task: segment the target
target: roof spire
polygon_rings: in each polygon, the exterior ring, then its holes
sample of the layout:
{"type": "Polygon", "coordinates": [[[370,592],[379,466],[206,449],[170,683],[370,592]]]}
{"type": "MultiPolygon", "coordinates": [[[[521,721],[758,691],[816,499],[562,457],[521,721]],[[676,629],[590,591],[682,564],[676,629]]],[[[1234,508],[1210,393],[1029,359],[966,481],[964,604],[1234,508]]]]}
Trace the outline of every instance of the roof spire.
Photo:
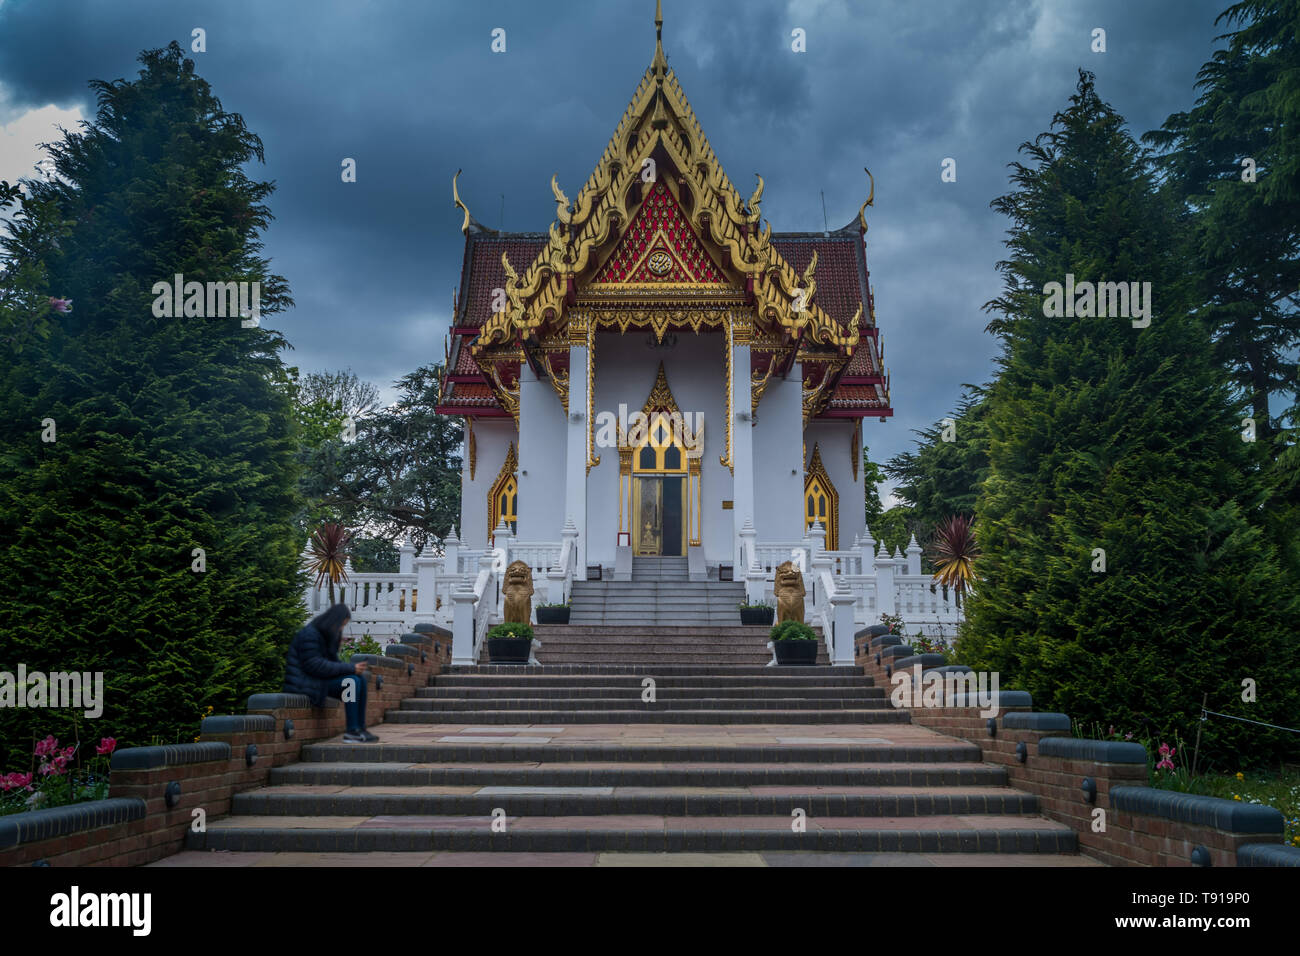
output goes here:
{"type": "Polygon", "coordinates": [[[662,47],[662,27],[663,23],[662,10],[662,0],[656,0],[656,13],[655,17],[656,37],[656,47],[655,56],[652,64],[652,68],[656,75],[666,74],[667,69],[666,60],[662,47]]]}

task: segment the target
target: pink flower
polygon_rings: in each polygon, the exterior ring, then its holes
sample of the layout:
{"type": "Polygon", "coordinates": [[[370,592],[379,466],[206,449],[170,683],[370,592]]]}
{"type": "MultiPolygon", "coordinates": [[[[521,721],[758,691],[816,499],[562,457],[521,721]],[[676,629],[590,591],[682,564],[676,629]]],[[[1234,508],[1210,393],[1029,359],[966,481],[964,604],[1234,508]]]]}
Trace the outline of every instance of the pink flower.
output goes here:
{"type": "Polygon", "coordinates": [[[76,748],[73,744],[63,749],[63,758],[71,758],[75,754],[76,748]]]}
{"type": "Polygon", "coordinates": [[[63,758],[58,758],[54,763],[42,763],[39,769],[39,773],[43,776],[56,775],[61,775],[65,772],[58,761],[63,758]]]}
{"type": "Polygon", "coordinates": [[[49,297],[49,304],[56,312],[63,313],[67,313],[71,311],[71,304],[73,300],[55,297],[49,297]]]}
{"type": "Polygon", "coordinates": [[[68,756],[60,754],[62,755],[55,756],[52,763],[57,767],[60,772],[64,770],[68,761],[68,756]]]}
{"type": "Polygon", "coordinates": [[[14,772],[4,777],[0,777],[0,790],[4,790],[30,788],[30,784],[32,779],[32,774],[28,773],[26,774],[14,772]]]}
{"type": "Polygon", "coordinates": [[[96,749],[97,755],[108,755],[112,754],[116,746],[116,739],[111,737],[102,738],[96,749]]]}
{"type": "Polygon", "coordinates": [[[37,756],[45,756],[54,754],[58,748],[58,740],[51,735],[46,737],[45,739],[37,743],[34,753],[37,756]]]}

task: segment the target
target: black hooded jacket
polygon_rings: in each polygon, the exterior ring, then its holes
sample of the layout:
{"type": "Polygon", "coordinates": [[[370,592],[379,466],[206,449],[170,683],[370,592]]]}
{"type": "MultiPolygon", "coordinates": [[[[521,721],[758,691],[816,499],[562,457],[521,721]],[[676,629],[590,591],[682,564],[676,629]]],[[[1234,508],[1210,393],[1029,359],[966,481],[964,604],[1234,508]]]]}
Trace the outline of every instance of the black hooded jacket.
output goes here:
{"type": "Polygon", "coordinates": [[[354,664],[340,661],[338,655],[341,638],[331,641],[316,627],[314,621],[297,632],[289,647],[283,688],[284,692],[305,694],[317,708],[324,705],[328,684],[340,677],[355,673],[354,664]]]}

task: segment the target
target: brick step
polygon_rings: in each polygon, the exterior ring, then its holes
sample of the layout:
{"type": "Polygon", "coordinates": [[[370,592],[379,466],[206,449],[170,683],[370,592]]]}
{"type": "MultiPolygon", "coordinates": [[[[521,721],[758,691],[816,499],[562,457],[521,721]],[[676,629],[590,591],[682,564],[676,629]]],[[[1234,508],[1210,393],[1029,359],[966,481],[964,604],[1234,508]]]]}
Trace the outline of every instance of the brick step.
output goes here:
{"type": "Polygon", "coordinates": [[[384,719],[389,724],[444,724],[452,722],[449,718],[458,716],[478,724],[613,724],[617,723],[642,724],[851,724],[910,723],[910,714],[904,710],[829,709],[809,710],[664,710],[633,710],[624,709],[580,710],[473,710],[454,712],[436,712],[389,710],[384,719]]]}
{"type": "Polygon", "coordinates": [[[703,633],[725,637],[762,635],[765,640],[771,628],[765,625],[749,625],[729,624],[703,629],[699,626],[659,625],[634,630],[622,629],[615,631],[603,625],[580,625],[571,623],[537,625],[534,629],[539,640],[545,640],[546,636],[556,637],[571,634],[591,635],[598,638],[614,635],[634,637],[640,639],[657,636],[685,635],[696,638],[703,633]]]}
{"type": "MultiPolygon", "coordinates": [[[[530,687],[583,688],[600,687],[641,689],[644,677],[604,674],[570,675],[535,673],[527,676],[512,676],[504,674],[442,674],[431,679],[431,687],[506,687],[511,688],[530,687]]],[[[655,679],[658,690],[706,688],[712,690],[757,687],[795,690],[807,688],[846,688],[875,687],[871,678],[818,676],[821,669],[799,668],[801,672],[815,676],[792,676],[785,674],[760,679],[748,676],[716,676],[700,677],[666,676],[655,679]]],[[[416,696],[425,696],[424,691],[431,688],[420,688],[416,696]]]]}
{"type": "Polygon", "coordinates": [[[234,795],[231,813],[237,816],[490,816],[497,807],[521,816],[606,816],[611,815],[788,817],[799,808],[809,817],[903,817],[949,815],[1035,814],[1039,809],[1038,797],[1008,788],[969,788],[962,790],[895,788],[890,792],[864,787],[850,793],[841,788],[818,792],[793,787],[763,788],[757,790],[781,789],[788,792],[773,794],[740,787],[721,792],[701,792],[699,788],[537,787],[466,786],[467,793],[448,794],[435,787],[411,788],[401,793],[351,790],[337,793],[308,792],[306,788],[266,788],[234,795]]]}
{"type": "Polygon", "coordinates": [[[1076,853],[1077,841],[1074,831],[1038,817],[1012,815],[983,817],[977,827],[961,817],[939,816],[896,818],[808,818],[806,833],[793,832],[789,816],[667,818],[651,815],[639,817],[564,816],[554,817],[505,817],[506,831],[493,833],[490,816],[414,816],[401,818],[402,827],[385,826],[389,818],[319,817],[302,826],[293,826],[291,817],[234,817],[208,822],[205,832],[186,831],[186,848],[196,850],[318,852],[467,850],[528,852],[619,851],[657,852],[787,850],[835,852],[1076,853]]]}
{"type": "Polygon", "coordinates": [[[791,666],[727,665],[711,665],[658,663],[638,664],[587,664],[556,665],[494,665],[490,664],[452,665],[450,673],[455,674],[508,674],[514,676],[537,674],[598,674],[707,677],[718,676],[789,676],[808,677],[813,675],[824,676],[851,676],[863,674],[863,667],[850,665],[822,665],[814,667],[791,666]]]}
{"type": "Polygon", "coordinates": [[[538,636],[543,648],[550,650],[589,650],[605,653],[648,651],[658,653],[693,653],[702,655],[735,652],[753,653],[757,651],[766,652],[766,640],[762,637],[747,637],[727,640],[710,637],[675,637],[667,639],[655,638],[640,639],[633,637],[600,640],[579,636],[556,636],[548,640],[538,636]]]}
{"type": "Polygon", "coordinates": [[[1008,778],[1005,768],[983,765],[910,763],[892,764],[747,764],[709,765],[690,763],[671,765],[600,763],[574,764],[466,764],[436,767],[414,767],[398,763],[301,763],[271,769],[269,780],[271,785],[402,787],[433,786],[497,786],[718,787],[783,786],[818,787],[1005,787],[1008,778]]]}
{"type": "Polygon", "coordinates": [[[633,691],[612,697],[526,697],[526,692],[495,697],[402,697],[401,710],[424,710],[439,713],[455,710],[757,710],[829,710],[847,708],[862,710],[894,710],[894,703],[882,697],[852,697],[840,695],[812,700],[805,697],[655,697],[655,701],[642,701],[640,692],[633,691]]]}
{"type": "MultiPolygon", "coordinates": [[[[870,686],[847,687],[839,686],[822,687],[712,686],[676,688],[661,685],[656,682],[656,699],[699,700],[737,699],[744,700],[801,698],[808,700],[841,699],[850,700],[885,699],[886,689],[870,686]]],[[[575,699],[626,699],[627,695],[640,695],[643,689],[639,683],[630,683],[623,686],[529,686],[525,687],[496,685],[472,687],[458,686],[437,686],[416,689],[415,699],[497,699],[520,695],[529,699],[548,698],[575,699]]]]}
{"type": "Polygon", "coordinates": [[[656,763],[670,764],[745,765],[907,764],[964,763],[979,767],[983,752],[977,745],[958,741],[921,745],[871,744],[787,744],[764,746],[701,746],[693,745],[515,744],[506,736],[499,742],[404,744],[379,742],[372,744],[320,743],[303,745],[301,760],[306,763],[359,763],[448,764],[471,763],[619,764],[656,763]]]}
{"type": "Polygon", "coordinates": [[[638,710],[650,713],[695,710],[725,711],[813,711],[843,709],[897,711],[889,700],[882,698],[856,698],[840,696],[823,699],[807,699],[802,697],[740,698],[671,698],[659,697],[653,702],[645,701],[634,691],[622,696],[594,698],[513,696],[501,696],[483,699],[475,698],[404,698],[399,708],[405,712],[451,713],[484,710],[522,710],[536,712],[552,710],[612,711],[638,710]]]}

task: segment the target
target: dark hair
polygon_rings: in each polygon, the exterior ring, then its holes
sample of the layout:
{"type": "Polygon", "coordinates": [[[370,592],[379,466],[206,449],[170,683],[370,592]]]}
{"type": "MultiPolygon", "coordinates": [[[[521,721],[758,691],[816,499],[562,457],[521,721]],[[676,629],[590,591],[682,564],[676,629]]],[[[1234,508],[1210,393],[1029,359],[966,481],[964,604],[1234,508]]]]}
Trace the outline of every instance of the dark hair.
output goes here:
{"type": "Polygon", "coordinates": [[[310,625],[320,632],[333,646],[337,646],[342,640],[342,633],[345,622],[350,619],[351,613],[347,604],[338,602],[323,612],[311,621],[310,625]]]}

